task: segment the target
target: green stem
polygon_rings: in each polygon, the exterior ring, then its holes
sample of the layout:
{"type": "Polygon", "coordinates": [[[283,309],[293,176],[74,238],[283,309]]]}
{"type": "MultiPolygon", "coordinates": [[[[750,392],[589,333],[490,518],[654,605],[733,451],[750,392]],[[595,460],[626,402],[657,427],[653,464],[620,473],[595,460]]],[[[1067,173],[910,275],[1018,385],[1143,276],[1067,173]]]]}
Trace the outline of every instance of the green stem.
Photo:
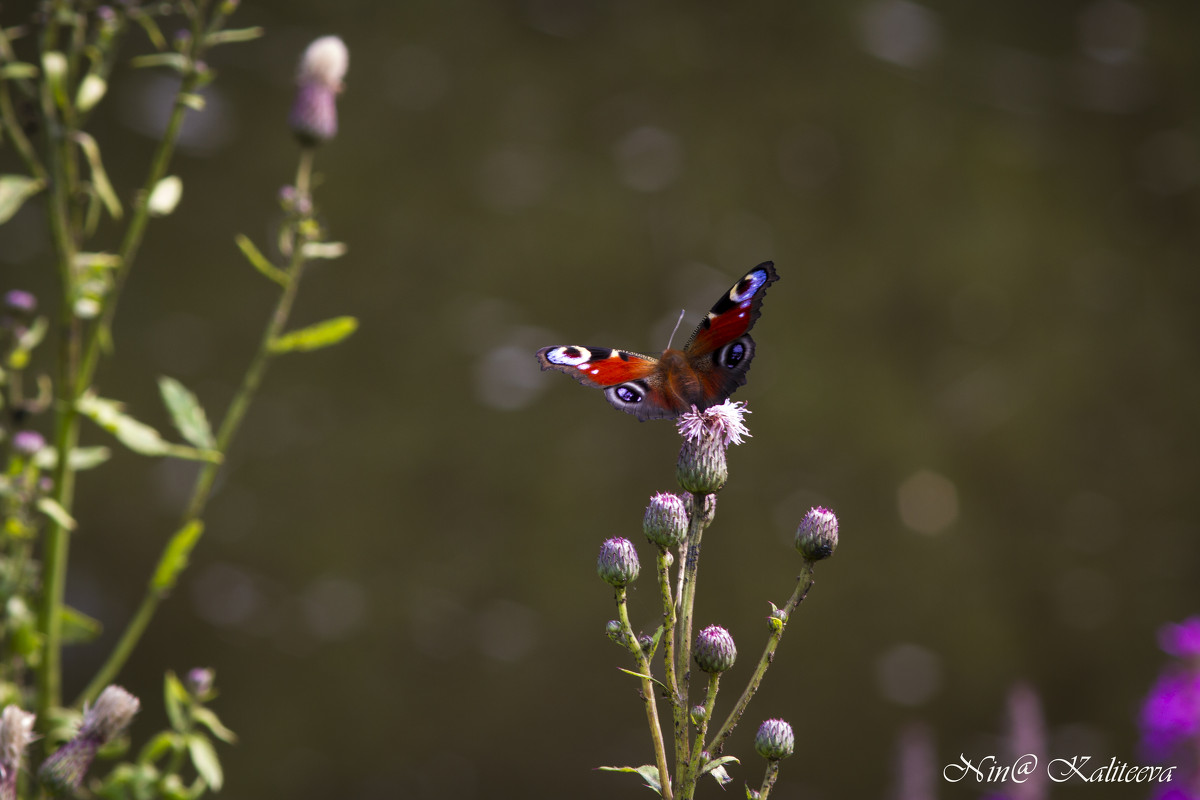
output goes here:
{"type": "Polygon", "coordinates": [[[780,763],[780,759],[770,759],[768,762],[763,782],[759,791],[758,800],[768,800],[770,792],[775,784],[779,775],[780,763]]]}
{"type": "Polygon", "coordinates": [[[627,605],[627,592],[625,587],[618,587],[615,591],[615,598],[627,648],[634,657],[638,669],[642,687],[640,694],[643,700],[655,753],[656,764],[659,774],[661,796],[666,800],[673,800],[670,774],[668,770],[665,747],[658,715],[656,699],[648,661],[632,629],[629,619],[627,605]]]}
{"type": "Polygon", "coordinates": [[[665,679],[672,708],[675,749],[675,763],[679,769],[685,763],[688,750],[689,727],[688,708],[681,694],[676,665],[675,641],[676,609],[671,587],[670,569],[667,559],[668,551],[660,546],[657,561],[660,592],[663,609],[664,663],[665,679]]]}
{"type": "Polygon", "coordinates": [[[723,750],[726,740],[744,713],[750,701],[760,685],[770,664],[792,614],[796,608],[806,597],[814,582],[813,575],[814,562],[806,559],[791,597],[783,609],[778,624],[774,626],[754,672],[741,696],[720,728],[708,748],[711,757],[717,758],[723,750]]]}
{"type": "Polygon", "coordinates": [[[681,608],[681,623],[678,641],[679,656],[677,666],[681,677],[682,699],[686,707],[689,702],[690,680],[690,665],[692,641],[693,614],[701,539],[704,528],[704,509],[707,495],[700,494],[692,496],[692,505],[689,521],[686,554],[681,569],[683,573],[681,608]]]}
{"type": "Polygon", "coordinates": [[[681,798],[690,798],[694,792],[700,770],[703,751],[703,745],[709,720],[715,705],[718,688],[720,673],[710,673],[708,682],[705,702],[703,707],[705,712],[700,724],[688,763],[686,782],[682,782],[681,798]]]}
{"type": "MultiPolygon", "coordinates": [[[[305,266],[302,245],[293,249],[287,272],[289,280],[282,292],[265,329],[258,348],[224,417],[216,438],[216,448],[222,455],[226,454],[259,387],[272,356],[271,345],[284,331],[296,297],[305,266]]],[[[114,679],[132,654],[160,604],[169,595],[155,586],[151,579],[139,608],[126,627],[109,657],[77,699],[76,704],[92,700],[114,679]]],[[[179,527],[201,519],[222,462],[206,462],[197,476],[192,493],[179,527]]],[[[297,181],[302,177],[306,180],[312,164],[311,158],[301,158],[297,181]]],[[[311,220],[304,217],[296,222],[296,230],[306,229],[311,220]]],[[[301,242],[306,240],[305,234],[301,234],[301,242]]]]}

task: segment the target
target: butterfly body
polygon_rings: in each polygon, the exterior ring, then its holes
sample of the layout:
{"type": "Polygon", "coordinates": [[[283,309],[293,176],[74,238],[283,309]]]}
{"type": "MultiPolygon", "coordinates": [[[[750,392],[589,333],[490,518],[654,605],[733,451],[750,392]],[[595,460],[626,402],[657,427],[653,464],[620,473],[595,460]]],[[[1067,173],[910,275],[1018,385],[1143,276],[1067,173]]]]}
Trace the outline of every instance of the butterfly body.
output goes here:
{"type": "Polygon", "coordinates": [[[674,418],[693,407],[704,409],[723,402],[735,390],[746,382],[746,375],[755,352],[755,343],[747,333],[759,316],[764,292],[778,278],[772,262],[764,262],[748,272],[715,304],[698,326],[682,350],[668,348],[657,358],[619,349],[570,345],[543,348],[536,353],[543,370],[550,369],[570,374],[584,385],[601,388],[612,405],[643,420],[658,418],[674,418]]]}

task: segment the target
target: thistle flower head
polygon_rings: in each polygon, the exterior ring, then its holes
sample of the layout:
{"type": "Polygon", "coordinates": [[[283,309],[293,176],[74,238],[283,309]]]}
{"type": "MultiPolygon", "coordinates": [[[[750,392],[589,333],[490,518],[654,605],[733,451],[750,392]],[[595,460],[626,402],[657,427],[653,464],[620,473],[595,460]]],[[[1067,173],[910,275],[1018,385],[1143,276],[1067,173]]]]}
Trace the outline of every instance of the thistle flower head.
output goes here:
{"type": "Polygon", "coordinates": [[[741,444],[744,438],[752,437],[744,421],[744,415],[750,413],[745,402],[734,402],[726,399],[724,403],[699,411],[694,405],[691,410],[683,413],[676,422],[678,432],[687,440],[699,443],[704,438],[711,438],[721,442],[723,447],[727,447],[731,444],[741,444]]]}
{"type": "Polygon", "coordinates": [[[15,289],[7,292],[4,296],[4,304],[7,309],[11,311],[29,315],[36,311],[37,305],[36,297],[32,294],[23,290],[15,289]]]}
{"type": "Polygon", "coordinates": [[[838,542],[838,523],[835,513],[823,507],[813,507],[805,516],[798,527],[795,540],[795,547],[807,560],[813,562],[827,558],[835,552],[838,542]]]}
{"type": "Polygon", "coordinates": [[[79,733],[80,737],[97,740],[101,745],[106,744],[122,732],[128,725],[140,707],[140,700],[121,687],[111,684],[101,692],[94,705],[86,709],[79,733]]]}
{"type": "Polygon", "coordinates": [[[794,735],[793,730],[789,723],[781,719],[768,719],[761,724],[757,732],[755,740],[755,749],[758,754],[769,760],[779,760],[794,754],[794,735]]]}
{"type": "Polygon", "coordinates": [[[33,729],[35,714],[23,710],[18,706],[10,704],[0,712],[0,796],[15,797],[16,778],[24,751],[34,738],[33,729]],[[11,787],[12,791],[6,794],[7,787],[11,787]]]}
{"type": "Polygon", "coordinates": [[[597,561],[597,573],[606,582],[615,587],[622,587],[637,579],[640,569],[640,565],[634,544],[623,538],[615,537],[603,542],[597,561]]]}
{"type": "Polygon", "coordinates": [[[688,516],[686,504],[679,496],[669,493],[657,493],[652,498],[645,512],[643,523],[643,530],[649,540],[660,547],[667,548],[676,546],[686,537],[688,529],[688,516]]]}
{"type": "Polygon", "coordinates": [[[185,685],[191,695],[203,701],[209,699],[212,695],[215,677],[215,671],[210,668],[197,668],[190,669],[185,678],[185,685]]]}
{"type": "Polygon", "coordinates": [[[336,96],[343,90],[343,80],[348,68],[348,49],[338,36],[325,36],[313,41],[306,50],[300,62],[297,78],[298,91],[289,118],[289,123],[293,132],[303,145],[311,147],[329,140],[336,135],[338,125],[336,103],[336,96]]]}
{"type": "Polygon", "coordinates": [[[702,630],[697,636],[694,647],[694,658],[701,670],[707,673],[719,673],[727,670],[732,667],[736,659],[736,648],[732,637],[726,629],[716,625],[711,625],[702,630]]]}
{"type": "Polygon", "coordinates": [[[42,765],[38,773],[40,780],[57,794],[73,794],[80,786],[98,750],[117,736],[126,728],[140,707],[140,703],[137,698],[119,686],[111,685],[103,690],[93,706],[85,708],[83,720],[77,735],[49,757],[42,765]]]}

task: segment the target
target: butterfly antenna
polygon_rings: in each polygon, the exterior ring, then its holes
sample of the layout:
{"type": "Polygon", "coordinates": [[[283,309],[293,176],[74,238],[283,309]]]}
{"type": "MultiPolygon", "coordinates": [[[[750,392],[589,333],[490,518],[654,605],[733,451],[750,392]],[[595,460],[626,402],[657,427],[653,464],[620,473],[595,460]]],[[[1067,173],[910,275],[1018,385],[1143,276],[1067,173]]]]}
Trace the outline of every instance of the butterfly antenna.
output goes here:
{"type": "Polygon", "coordinates": [[[681,311],[678,319],[670,337],[669,338],[667,348],[670,349],[674,336],[678,329],[685,315],[686,309],[681,309],[681,311]]]}

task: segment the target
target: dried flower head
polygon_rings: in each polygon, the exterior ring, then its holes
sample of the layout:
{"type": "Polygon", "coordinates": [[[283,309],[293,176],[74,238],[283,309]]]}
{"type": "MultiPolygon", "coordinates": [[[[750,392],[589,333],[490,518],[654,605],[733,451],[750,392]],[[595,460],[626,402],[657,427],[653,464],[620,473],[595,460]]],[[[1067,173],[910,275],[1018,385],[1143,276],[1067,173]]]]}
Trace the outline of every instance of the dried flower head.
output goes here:
{"type": "Polygon", "coordinates": [[[43,783],[59,794],[71,794],[79,788],[98,750],[117,736],[126,728],[140,707],[140,700],[119,686],[111,685],[103,690],[93,706],[86,708],[78,734],[48,758],[39,770],[38,775],[43,783]]]}
{"type": "Polygon", "coordinates": [[[25,750],[34,738],[33,729],[35,715],[11,704],[0,711],[0,799],[16,798],[16,784],[22,758],[25,750]]]}

